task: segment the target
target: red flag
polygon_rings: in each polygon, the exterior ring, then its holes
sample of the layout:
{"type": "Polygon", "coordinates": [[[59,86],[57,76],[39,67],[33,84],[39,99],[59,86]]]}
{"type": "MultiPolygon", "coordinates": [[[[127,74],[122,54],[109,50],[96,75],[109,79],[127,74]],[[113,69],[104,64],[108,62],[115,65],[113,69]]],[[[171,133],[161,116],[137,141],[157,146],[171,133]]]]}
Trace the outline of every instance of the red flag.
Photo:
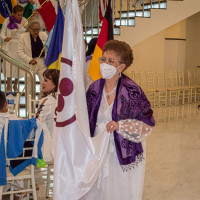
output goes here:
{"type": "Polygon", "coordinates": [[[40,5],[42,5],[45,1],[46,0],[39,0],[40,5]]]}
{"type": "Polygon", "coordinates": [[[55,24],[56,16],[55,10],[51,2],[50,1],[46,2],[39,10],[38,8],[38,11],[43,19],[44,22],[48,31],[49,32],[50,32],[54,25],[55,24]]]}
{"type": "Polygon", "coordinates": [[[109,40],[113,39],[113,31],[112,18],[111,1],[112,0],[109,0],[109,1],[103,21],[100,34],[99,35],[97,42],[89,68],[88,72],[90,76],[94,81],[100,79],[101,77],[100,66],[99,61],[99,57],[103,56],[102,55],[103,47],[105,43],[109,40]]]}
{"type": "Polygon", "coordinates": [[[99,3],[99,22],[101,22],[102,21],[105,14],[106,8],[107,6],[105,0],[100,0],[99,3]]]}

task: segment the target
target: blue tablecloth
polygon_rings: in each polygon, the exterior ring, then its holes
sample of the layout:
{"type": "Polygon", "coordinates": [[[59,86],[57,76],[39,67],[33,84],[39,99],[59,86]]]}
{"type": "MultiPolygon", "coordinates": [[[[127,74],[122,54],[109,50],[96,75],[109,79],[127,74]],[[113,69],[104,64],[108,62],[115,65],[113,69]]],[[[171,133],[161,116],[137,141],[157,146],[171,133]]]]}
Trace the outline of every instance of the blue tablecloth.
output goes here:
{"type": "MultiPolygon", "coordinates": [[[[43,133],[42,128],[38,129],[38,125],[36,120],[37,119],[33,118],[32,119],[24,120],[10,120],[8,126],[8,132],[7,153],[7,157],[10,158],[15,158],[19,157],[22,153],[23,151],[23,147],[25,142],[28,138],[32,130],[34,130],[34,135],[35,139],[37,134],[37,142],[36,139],[33,145],[34,149],[37,149],[37,155],[35,154],[33,149],[33,154],[32,159],[28,159],[23,162],[19,165],[13,169],[11,167],[10,170],[14,176],[16,175],[25,169],[28,165],[32,164],[36,166],[37,164],[37,159],[41,159],[42,158],[42,154],[41,149],[43,142],[43,133]]],[[[7,184],[6,177],[6,157],[5,153],[4,134],[4,129],[3,129],[0,141],[0,187],[1,185],[5,185],[7,184]]]]}

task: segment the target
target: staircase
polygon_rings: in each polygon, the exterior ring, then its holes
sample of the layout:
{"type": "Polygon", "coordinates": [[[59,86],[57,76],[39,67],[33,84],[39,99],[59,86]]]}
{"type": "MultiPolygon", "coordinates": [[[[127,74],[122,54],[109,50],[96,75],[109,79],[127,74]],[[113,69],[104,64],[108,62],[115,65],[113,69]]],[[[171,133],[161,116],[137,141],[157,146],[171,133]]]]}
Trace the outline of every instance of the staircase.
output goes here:
{"type": "MultiPolygon", "coordinates": [[[[163,30],[200,11],[200,0],[136,0],[130,1],[114,0],[114,35],[114,39],[126,41],[132,47],[138,44],[146,39],[163,30]],[[137,6],[137,8],[132,5],[137,1],[143,2],[137,6]]],[[[84,31],[84,35],[88,42],[94,37],[98,37],[102,24],[90,24],[90,26],[85,25],[87,24],[83,19],[84,31]]],[[[94,15],[93,18],[98,17],[94,15]]],[[[95,21],[95,19],[92,20],[95,21]]]]}
{"type": "Polygon", "coordinates": [[[171,1],[167,0],[169,1],[163,1],[162,3],[162,7],[160,10],[157,5],[159,3],[154,3],[154,8],[151,8],[150,13],[150,17],[140,18],[142,17],[136,17],[135,22],[135,26],[132,30],[130,27],[120,27],[120,36],[115,36],[115,39],[118,39],[123,40],[127,42],[132,46],[134,46],[138,44],[146,39],[167,28],[179,22],[200,11],[200,1],[198,0],[171,1]]]}
{"type": "MultiPolygon", "coordinates": [[[[40,90],[40,86],[39,81],[37,75],[36,78],[36,82],[32,71],[30,68],[22,64],[8,56],[4,51],[0,50],[0,72],[6,71],[5,70],[5,63],[2,58],[3,58],[9,62],[14,66],[23,71],[24,71],[25,75],[25,77],[19,78],[19,83],[18,87],[19,89],[19,93],[23,92],[22,96],[20,97],[19,106],[19,110],[17,111],[15,111],[19,113],[18,117],[27,117],[27,113],[28,114],[26,110],[27,104],[25,96],[28,96],[27,91],[27,86],[29,85],[30,90],[29,93],[33,96],[37,95],[36,96],[36,99],[38,95],[40,90]],[[25,90],[24,92],[24,88],[25,86],[25,90]]],[[[0,75],[0,87],[1,91],[6,91],[6,81],[2,72],[0,75]]],[[[13,95],[15,98],[17,93],[13,91],[14,81],[14,79],[12,79],[12,86],[11,86],[13,95]]]]}

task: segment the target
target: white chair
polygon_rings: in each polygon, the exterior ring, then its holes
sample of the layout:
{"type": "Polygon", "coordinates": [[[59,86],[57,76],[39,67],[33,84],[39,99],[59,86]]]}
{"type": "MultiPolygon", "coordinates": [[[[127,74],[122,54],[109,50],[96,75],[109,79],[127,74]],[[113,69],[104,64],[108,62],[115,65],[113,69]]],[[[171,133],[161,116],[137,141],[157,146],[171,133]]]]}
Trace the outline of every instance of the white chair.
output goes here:
{"type": "Polygon", "coordinates": [[[140,71],[132,71],[132,80],[135,82],[141,87],[141,75],[140,71]]]}
{"type": "Polygon", "coordinates": [[[188,70],[187,72],[188,78],[188,83],[191,89],[190,97],[190,101],[193,102],[193,99],[195,103],[197,99],[197,89],[195,85],[195,81],[193,77],[192,76],[193,72],[192,74],[192,70],[188,70]]]}
{"type": "Polygon", "coordinates": [[[19,116],[19,108],[20,100],[20,96],[18,92],[16,95],[15,111],[15,113],[18,118],[19,116]]]}
{"type": "Polygon", "coordinates": [[[183,105],[185,102],[185,98],[187,101],[187,103],[190,103],[191,97],[191,87],[186,85],[185,82],[184,75],[184,71],[182,70],[178,70],[178,99],[180,99],[180,96],[182,92],[182,101],[183,105]]]}
{"type": "MultiPolygon", "coordinates": [[[[14,194],[25,194],[27,195],[27,199],[29,199],[31,192],[33,195],[33,199],[36,200],[37,200],[37,197],[35,184],[34,169],[34,165],[31,165],[22,171],[22,172],[15,176],[10,172],[9,167],[6,167],[7,175],[7,186],[8,184],[10,185],[10,189],[7,191],[3,191],[4,186],[0,186],[0,200],[2,200],[2,196],[5,195],[10,195],[10,200],[13,200],[14,198],[14,194]],[[14,191],[15,181],[17,181],[18,180],[25,180],[23,181],[27,183],[27,188],[18,188],[16,186],[14,191]]],[[[8,118],[6,118],[6,122],[4,128],[4,137],[5,155],[6,161],[9,162],[12,160],[17,160],[32,159],[32,157],[25,157],[25,151],[28,150],[33,150],[33,147],[25,147],[23,148],[23,152],[21,157],[13,158],[8,158],[7,155],[7,150],[8,132],[8,128],[9,122],[8,118]]],[[[35,138],[31,137],[30,139],[31,132],[28,139],[25,141],[30,141],[34,142],[35,140],[35,138]]]]}
{"type": "Polygon", "coordinates": [[[158,93],[158,107],[160,107],[162,103],[163,104],[165,105],[163,106],[167,106],[167,92],[165,84],[165,79],[164,72],[162,71],[157,71],[157,89],[156,89],[158,93]]]}
{"type": "MultiPolygon", "coordinates": [[[[37,178],[36,181],[39,182],[45,182],[46,184],[46,197],[49,198],[50,186],[51,183],[53,183],[53,179],[52,181],[51,176],[53,175],[52,170],[53,172],[53,162],[45,162],[47,163],[46,170],[46,177],[41,178],[37,178]]],[[[37,108],[36,109],[36,105],[39,103],[39,100],[33,99],[32,100],[31,95],[29,95],[28,98],[28,114],[29,118],[35,117],[37,108]]],[[[40,117],[41,125],[42,123],[42,117],[40,117]]],[[[45,170],[42,171],[45,172],[45,170]]]]}
{"type": "Polygon", "coordinates": [[[144,91],[146,95],[152,106],[153,107],[157,106],[156,105],[156,93],[155,80],[154,72],[150,71],[146,71],[145,74],[146,75],[146,79],[147,89],[144,89],[144,91]]]}
{"type": "Polygon", "coordinates": [[[173,71],[166,71],[165,74],[165,82],[166,90],[168,91],[169,95],[168,94],[169,98],[169,106],[171,106],[174,101],[174,105],[178,105],[178,86],[177,75],[177,71],[175,70],[171,70],[173,71]]]}
{"type": "Polygon", "coordinates": [[[127,70],[122,72],[131,79],[132,79],[132,72],[127,70]]]}
{"type": "Polygon", "coordinates": [[[32,100],[31,95],[29,95],[28,98],[28,115],[30,120],[31,118],[35,117],[36,111],[37,107],[36,109],[38,102],[39,104],[39,100],[33,99],[32,100]]]}
{"type": "Polygon", "coordinates": [[[191,97],[190,99],[192,103],[193,100],[193,98],[195,103],[200,95],[200,71],[198,70],[188,70],[188,79],[189,85],[191,88],[191,97]]]}

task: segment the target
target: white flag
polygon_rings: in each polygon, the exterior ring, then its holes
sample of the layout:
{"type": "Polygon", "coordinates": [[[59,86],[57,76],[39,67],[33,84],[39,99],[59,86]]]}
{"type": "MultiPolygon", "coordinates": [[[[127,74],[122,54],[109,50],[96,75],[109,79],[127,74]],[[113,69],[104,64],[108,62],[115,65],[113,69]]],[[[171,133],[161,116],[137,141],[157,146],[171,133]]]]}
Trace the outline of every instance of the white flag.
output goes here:
{"type": "Polygon", "coordinates": [[[59,85],[58,104],[56,111],[57,115],[56,124],[56,129],[54,137],[54,200],[78,200],[88,192],[97,180],[107,157],[109,140],[109,135],[106,131],[93,138],[90,137],[89,124],[85,93],[84,80],[85,54],[81,19],[79,11],[78,0],[68,0],[65,17],[64,37],[63,40],[61,65],[59,85]]]}

